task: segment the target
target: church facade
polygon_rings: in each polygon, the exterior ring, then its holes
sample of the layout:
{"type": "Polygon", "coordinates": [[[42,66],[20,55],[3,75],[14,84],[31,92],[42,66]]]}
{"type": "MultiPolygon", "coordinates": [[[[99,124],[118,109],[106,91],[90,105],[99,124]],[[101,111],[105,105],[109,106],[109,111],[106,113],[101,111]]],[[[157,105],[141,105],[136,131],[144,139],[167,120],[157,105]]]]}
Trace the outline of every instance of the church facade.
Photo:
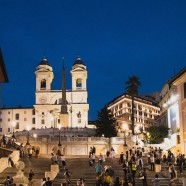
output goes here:
{"type": "Polygon", "coordinates": [[[54,79],[54,75],[52,66],[48,62],[46,58],[45,58],[39,63],[35,72],[36,79],[35,103],[32,108],[4,108],[0,110],[0,134],[12,133],[12,132],[25,130],[58,127],[58,128],[65,127],[75,128],[73,127],[83,128],[88,126],[88,117],[89,105],[87,102],[88,95],[87,90],[87,71],[86,66],[79,56],[72,66],[71,73],[72,86],[72,90],[66,90],[65,71],[64,65],[62,70],[63,74],[62,81],[63,81],[62,86],[64,90],[52,90],[52,83],[54,79]],[[66,114],[62,113],[62,109],[63,105],[66,108],[66,114]],[[65,121],[63,115],[67,116],[65,121]]]}

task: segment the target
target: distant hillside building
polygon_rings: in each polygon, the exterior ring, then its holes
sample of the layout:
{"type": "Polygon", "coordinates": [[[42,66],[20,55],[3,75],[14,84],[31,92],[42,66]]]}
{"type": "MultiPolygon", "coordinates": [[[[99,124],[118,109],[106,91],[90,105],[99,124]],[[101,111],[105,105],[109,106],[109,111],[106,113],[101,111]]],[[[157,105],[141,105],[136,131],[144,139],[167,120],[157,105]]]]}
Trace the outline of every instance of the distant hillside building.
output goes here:
{"type": "MultiPolygon", "coordinates": [[[[141,130],[145,131],[148,127],[154,124],[155,117],[159,115],[160,111],[160,109],[157,102],[150,96],[147,97],[147,95],[142,97],[138,97],[136,96],[134,100],[135,110],[135,115],[134,113],[135,121],[135,132],[139,134],[141,130]]],[[[113,100],[108,104],[107,108],[112,111],[113,114],[117,121],[118,128],[122,131],[121,132],[131,133],[131,115],[132,101],[131,96],[127,94],[122,94],[124,95],[119,96],[113,100]]]]}
{"type": "MultiPolygon", "coordinates": [[[[44,128],[58,127],[59,123],[63,127],[74,127],[83,128],[88,126],[88,117],[89,105],[87,102],[88,93],[87,92],[87,71],[86,66],[79,56],[72,66],[71,72],[72,82],[72,90],[64,90],[63,94],[61,90],[52,90],[52,84],[54,77],[53,69],[45,58],[39,63],[35,72],[36,76],[36,80],[35,103],[32,108],[5,108],[1,109],[0,114],[0,133],[4,134],[8,132],[17,131],[27,130],[27,128],[33,128],[37,129],[44,128]],[[64,101],[64,107],[66,110],[67,121],[63,121],[62,101],[64,101]],[[62,96],[63,95],[65,98],[65,102],[62,96]]],[[[63,70],[64,74],[65,72],[64,68],[63,70]]],[[[66,83],[65,81],[62,83],[66,83]]],[[[65,76],[62,77],[65,78],[65,76]]]]}

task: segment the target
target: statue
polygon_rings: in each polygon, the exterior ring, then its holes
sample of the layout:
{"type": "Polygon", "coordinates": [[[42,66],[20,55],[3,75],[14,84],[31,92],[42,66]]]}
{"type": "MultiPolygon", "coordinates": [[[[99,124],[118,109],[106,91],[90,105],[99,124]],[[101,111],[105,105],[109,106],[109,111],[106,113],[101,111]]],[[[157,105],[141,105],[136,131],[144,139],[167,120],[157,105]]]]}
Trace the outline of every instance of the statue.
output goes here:
{"type": "Polygon", "coordinates": [[[17,170],[17,172],[16,176],[13,177],[14,183],[16,183],[16,185],[23,184],[21,185],[26,186],[28,183],[28,179],[24,174],[24,170],[23,170],[25,166],[24,162],[20,161],[18,161],[15,166],[17,170]]]}

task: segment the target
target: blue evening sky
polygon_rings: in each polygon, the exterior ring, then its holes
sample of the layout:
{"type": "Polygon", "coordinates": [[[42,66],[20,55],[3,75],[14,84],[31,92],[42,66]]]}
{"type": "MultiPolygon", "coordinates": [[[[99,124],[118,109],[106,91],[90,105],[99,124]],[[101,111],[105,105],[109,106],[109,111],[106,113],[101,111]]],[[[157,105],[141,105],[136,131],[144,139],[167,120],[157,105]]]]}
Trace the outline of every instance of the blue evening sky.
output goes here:
{"type": "Polygon", "coordinates": [[[93,120],[97,118],[97,111],[114,98],[125,92],[126,82],[129,76],[135,75],[139,77],[142,85],[139,92],[149,94],[153,92],[160,91],[165,82],[173,76],[186,65],[186,0],[71,0],[0,0],[0,46],[2,49],[9,79],[9,83],[2,85],[3,102],[6,107],[16,107],[20,105],[24,107],[35,105],[35,71],[38,64],[45,55],[54,71],[54,76],[53,90],[61,90],[61,69],[62,67],[61,58],[65,57],[65,62],[67,78],[67,88],[71,90],[71,80],[70,71],[73,63],[79,54],[87,67],[88,71],[88,102],[90,105],[89,116],[89,120],[93,120]]]}

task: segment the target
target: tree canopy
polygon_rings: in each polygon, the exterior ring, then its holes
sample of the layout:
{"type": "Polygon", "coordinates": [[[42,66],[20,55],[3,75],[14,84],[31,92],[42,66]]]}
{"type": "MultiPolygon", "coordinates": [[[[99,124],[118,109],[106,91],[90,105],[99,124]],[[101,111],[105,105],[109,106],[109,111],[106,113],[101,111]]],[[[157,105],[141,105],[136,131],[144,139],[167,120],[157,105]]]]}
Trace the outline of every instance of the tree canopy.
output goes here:
{"type": "Polygon", "coordinates": [[[99,111],[98,112],[98,118],[96,122],[96,136],[99,136],[100,137],[104,135],[104,137],[115,137],[117,135],[116,126],[116,120],[113,115],[111,111],[107,109],[106,105],[104,108],[103,108],[99,111]]]}
{"type": "Polygon", "coordinates": [[[163,142],[164,138],[168,136],[168,128],[164,126],[152,126],[147,129],[146,138],[147,141],[152,144],[158,144],[163,142]]]}

